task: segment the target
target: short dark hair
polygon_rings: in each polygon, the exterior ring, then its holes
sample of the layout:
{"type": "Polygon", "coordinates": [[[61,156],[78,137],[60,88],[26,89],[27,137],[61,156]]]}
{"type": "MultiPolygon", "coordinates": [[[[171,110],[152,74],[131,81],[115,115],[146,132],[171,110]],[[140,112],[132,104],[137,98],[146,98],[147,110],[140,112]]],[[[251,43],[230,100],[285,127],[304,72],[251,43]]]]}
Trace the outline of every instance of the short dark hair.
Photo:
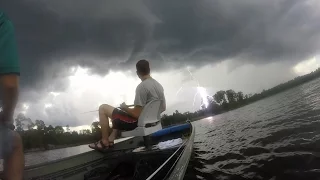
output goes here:
{"type": "Polygon", "coordinates": [[[140,60],[136,63],[136,67],[137,71],[140,75],[146,75],[150,74],[150,70],[149,63],[147,60],[143,59],[141,60],[140,60]]]}

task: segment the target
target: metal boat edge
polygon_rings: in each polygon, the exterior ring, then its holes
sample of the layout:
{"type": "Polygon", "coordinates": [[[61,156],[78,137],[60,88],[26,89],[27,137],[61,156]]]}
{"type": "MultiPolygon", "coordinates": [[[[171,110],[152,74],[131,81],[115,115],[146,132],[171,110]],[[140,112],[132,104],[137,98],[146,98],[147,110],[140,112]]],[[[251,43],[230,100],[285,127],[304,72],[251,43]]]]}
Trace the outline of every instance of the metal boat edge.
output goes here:
{"type": "MultiPolygon", "coordinates": [[[[92,166],[88,164],[96,164],[100,162],[105,159],[112,158],[116,158],[123,155],[124,151],[128,151],[132,150],[140,144],[142,140],[142,137],[129,137],[119,142],[119,149],[120,151],[109,154],[102,154],[94,150],[84,153],[73,156],[60,159],[31,166],[25,167],[26,176],[24,179],[35,177],[39,177],[48,173],[64,171],[77,171],[81,165],[86,169],[92,166]],[[63,168],[56,165],[66,162],[74,162],[74,164],[64,164],[67,165],[63,168]],[[82,164],[87,161],[86,165],[82,164]]],[[[166,166],[166,168],[170,167],[170,171],[169,171],[164,179],[171,179],[178,180],[183,179],[187,169],[191,155],[193,152],[193,146],[195,134],[195,127],[190,123],[182,124],[181,126],[189,124],[190,126],[188,137],[172,154],[161,166],[150,175],[148,179],[151,180],[154,175],[161,171],[162,168],[166,166]],[[168,166],[169,162],[167,165],[165,164],[171,159],[171,163],[174,161],[173,165],[168,166]]],[[[0,176],[1,178],[1,171],[0,176]]]]}

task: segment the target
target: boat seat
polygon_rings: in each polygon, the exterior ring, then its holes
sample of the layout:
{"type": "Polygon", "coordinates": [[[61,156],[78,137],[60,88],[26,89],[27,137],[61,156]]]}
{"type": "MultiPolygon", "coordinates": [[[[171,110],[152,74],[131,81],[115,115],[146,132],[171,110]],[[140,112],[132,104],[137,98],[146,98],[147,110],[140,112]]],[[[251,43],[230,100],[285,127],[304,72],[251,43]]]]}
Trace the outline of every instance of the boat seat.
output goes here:
{"type": "Polygon", "coordinates": [[[162,129],[162,127],[160,119],[160,110],[161,100],[153,100],[149,102],[143,107],[143,109],[138,120],[138,127],[133,130],[129,131],[122,131],[121,134],[122,137],[141,136],[145,137],[149,135],[162,129]]]}

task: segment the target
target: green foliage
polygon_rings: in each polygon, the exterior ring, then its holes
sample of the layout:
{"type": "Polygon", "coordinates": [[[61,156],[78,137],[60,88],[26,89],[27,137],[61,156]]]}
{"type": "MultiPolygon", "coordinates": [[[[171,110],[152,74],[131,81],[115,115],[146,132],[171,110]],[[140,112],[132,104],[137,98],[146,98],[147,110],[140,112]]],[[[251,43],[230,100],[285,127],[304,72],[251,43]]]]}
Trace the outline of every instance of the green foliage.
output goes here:
{"type": "MultiPolygon", "coordinates": [[[[83,144],[91,142],[97,138],[94,137],[100,137],[99,135],[100,131],[96,129],[92,134],[89,129],[81,130],[79,134],[77,131],[70,132],[68,124],[66,127],[67,131],[65,132],[62,126],[57,126],[53,127],[52,125],[46,126],[42,120],[36,120],[34,124],[30,118],[26,118],[23,114],[19,114],[15,120],[16,124],[16,130],[21,136],[23,141],[23,145],[25,150],[34,149],[48,149],[61,146],[66,146],[70,145],[83,144]]],[[[95,124],[96,122],[92,123],[95,124]]]]}
{"type": "Polygon", "coordinates": [[[223,104],[221,103],[226,102],[225,96],[226,92],[224,91],[218,91],[213,97],[216,102],[220,104],[223,104]]]}

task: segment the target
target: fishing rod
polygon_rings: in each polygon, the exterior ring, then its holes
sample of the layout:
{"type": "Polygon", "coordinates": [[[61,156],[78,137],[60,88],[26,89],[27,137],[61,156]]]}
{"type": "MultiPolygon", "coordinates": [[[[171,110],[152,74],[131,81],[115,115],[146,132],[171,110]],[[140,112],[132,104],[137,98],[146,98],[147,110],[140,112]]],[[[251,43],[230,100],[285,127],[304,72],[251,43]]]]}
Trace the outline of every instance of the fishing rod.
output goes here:
{"type": "MultiPolygon", "coordinates": [[[[92,110],[94,111],[89,111],[81,113],[79,114],[85,114],[93,112],[96,112],[100,110],[92,110]]],[[[135,105],[127,105],[127,107],[133,107],[135,105]]],[[[121,107],[117,107],[115,108],[119,108],[121,107]]]]}

